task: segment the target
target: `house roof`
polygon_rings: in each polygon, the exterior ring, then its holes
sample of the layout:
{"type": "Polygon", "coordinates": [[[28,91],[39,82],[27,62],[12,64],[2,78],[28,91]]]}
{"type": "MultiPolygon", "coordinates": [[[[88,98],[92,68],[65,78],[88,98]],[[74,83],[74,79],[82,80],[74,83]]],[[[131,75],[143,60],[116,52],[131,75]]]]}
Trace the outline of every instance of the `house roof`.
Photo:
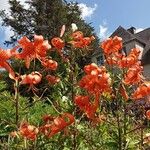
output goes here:
{"type": "Polygon", "coordinates": [[[134,34],[130,32],[130,29],[133,28],[132,26],[131,28],[126,30],[127,29],[125,29],[121,26],[119,26],[112,34],[110,37],[113,37],[117,35],[118,36],[122,38],[123,39],[123,43],[127,43],[133,40],[135,40],[141,43],[142,44],[146,45],[147,41],[148,40],[145,40],[144,36],[145,37],[141,32],[143,31],[139,32],[141,34],[136,33],[134,34]],[[140,36],[143,35],[142,37],[140,36]]]}
{"type": "Polygon", "coordinates": [[[150,28],[148,28],[144,30],[137,33],[133,33],[129,30],[136,29],[132,27],[129,29],[127,29],[127,30],[120,26],[112,33],[113,34],[109,37],[119,36],[123,39],[123,43],[126,44],[129,42],[134,40],[139,42],[139,43],[143,44],[144,48],[144,50],[141,62],[142,62],[143,65],[150,64],[150,28]]]}
{"type": "Polygon", "coordinates": [[[112,34],[110,37],[113,37],[117,35],[118,36],[122,38],[123,40],[123,42],[127,42],[127,41],[135,39],[136,38],[132,35],[134,34],[132,34],[128,31],[122,27],[120,25],[112,34]]]}
{"type": "Polygon", "coordinates": [[[150,42],[150,28],[148,28],[144,30],[135,34],[136,38],[137,38],[145,42],[146,43],[150,42]]]}

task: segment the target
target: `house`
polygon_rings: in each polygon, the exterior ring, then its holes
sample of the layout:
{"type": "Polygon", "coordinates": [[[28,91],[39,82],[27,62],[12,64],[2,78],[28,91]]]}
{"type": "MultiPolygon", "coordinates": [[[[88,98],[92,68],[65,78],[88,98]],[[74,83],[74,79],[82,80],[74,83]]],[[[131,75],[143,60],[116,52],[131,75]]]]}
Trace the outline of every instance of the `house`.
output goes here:
{"type": "MultiPolygon", "coordinates": [[[[112,34],[110,37],[118,36],[122,38],[123,40],[123,52],[124,50],[125,54],[128,54],[132,48],[136,48],[140,49],[141,53],[139,57],[139,59],[141,62],[144,68],[144,76],[148,79],[150,79],[150,28],[148,28],[139,32],[136,32],[136,28],[132,27],[128,29],[124,29],[123,27],[119,26],[112,34]]],[[[98,64],[102,64],[103,62],[103,56],[97,53],[95,53],[92,58],[92,62],[94,62],[98,64]]]]}

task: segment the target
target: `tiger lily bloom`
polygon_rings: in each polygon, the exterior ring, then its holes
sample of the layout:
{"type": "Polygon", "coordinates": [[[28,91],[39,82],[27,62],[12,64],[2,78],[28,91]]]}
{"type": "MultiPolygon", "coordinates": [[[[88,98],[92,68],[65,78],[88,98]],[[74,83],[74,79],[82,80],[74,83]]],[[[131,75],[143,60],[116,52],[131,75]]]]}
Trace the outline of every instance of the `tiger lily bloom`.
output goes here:
{"type": "Polygon", "coordinates": [[[140,54],[140,50],[136,48],[133,48],[128,56],[123,56],[119,62],[118,64],[120,68],[127,68],[131,67],[131,66],[136,64],[138,61],[138,59],[140,54]]]}
{"type": "Polygon", "coordinates": [[[71,36],[73,40],[78,41],[76,40],[80,40],[84,37],[82,32],[80,31],[75,31],[71,36]]]}
{"type": "Polygon", "coordinates": [[[100,93],[102,94],[105,90],[106,93],[106,91],[110,91],[111,90],[110,85],[110,80],[111,82],[109,74],[107,73],[105,67],[95,67],[97,66],[95,63],[93,67],[93,64],[91,64],[84,67],[86,68],[84,69],[87,74],[79,81],[79,85],[80,87],[85,89],[89,92],[93,94],[100,93]]]}
{"type": "Polygon", "coordinates": [[[20,39],[18,43],[19,43],[20,48],[22,48],[22,49],[21,53],[18,53],[14,56],[16,56],[16,58],[20,59],[24,59],[25,61],[26,67],[29,68],[30,66],[30,62],[34,59],[36,58],[39,59],[43,57],[46,57],[47,50],[51,48],[51,47],[48,42],[48,40],[44,40],[43,37],[43,36],[34,35],[34,41],[30,41],[25,35],[24,37],[20,39]]]}
{"type": "Polygon", "coordinates": [[[60,56],[63,57],[63,54],[62,49],[64,48],[65,44],[65,43],[61,38],[57,37],[53,38],[51,41],[53,47],[54,45],[54,47],[57,51],[60,56]]]}
{"type": "Polygon", "coordinates": [[[46,78],[48,81],[48,83],[52,85],[58,83],[60,80],[60,78],[55,76],[49,75],[47,75],[46,78]]]}
{"type": "Polygon", "coordinates": [[[32,72],[31,74],[26,75],[26,74],[22,76],[21,75],[22,82],[21,80],[20,84],[29,84],[30,86],[29,90],[32,89],[37,90],[35,89],[34,89],[34,85],[35,85],[41,82],[42,76],[39,72],[35,71],[36,72],[32,72]]]}
{"type": "Polygon", "coordinates": [[[122,38],[121,38],[117,36],[116,36],[112,38],[108,38],[107,40],[103,41],[100,47],[102,48],[105,54],[105,55],[109,55],[115,52],[117,52],[122,49],[122,38]]]}
{"type": "Polygon", "coordinates": [[[143,68],[140,64],[141,63],[138,63],[132,66],[132,67],[128,69],[127,73],[124,78],[123,82],[127,85],[139,83],[143,78],[142,74],[143,68]]]}
{"type": "Polygon", "coordinates": [[[96,121],[97,120],[96,113],[97,110],[99,106],[99,94],[95,95],[95,100],[92,102],[90,102],[90,100],[89,96],[85,96],[79,95],[75,97],[74,101],[77,106],[83,111],[84,111],[84,112],[87,116],[87,117],[93,121],[96,121]]]}
{"type": "Polygon", "coordinates": [[[59,64],[55,61],[51,59],[43,59],[41,64],[47,69],[49,69],[55,71],[57,69],[58,65],[59,64]]]}
{"type": "Polygon", "coordinates": [[[149,121],[150,119],[150,110],[147,110],[146,113],[146,117],[149,121]]]}
{"type": "Polygon", "coordinates": [[[30,125],[27,123],[22,123],[20,127],[19,133],[24,137],[30,140],[34,140],[33,141],[37,138],[38,131],[39,132],[38,128],[32,125],[30,125]]]}
{"type": "Polygon", "coordinates": [[[40,127],[40,131],[46,135],[48,138],[49,136],[49,138],[53,136],[59,132],[63,130],[68,126],[70,125],[75,121],[74,116],[68,113],[65,113],[60,116],[54,119],[52,123],[50,124],[45,124],[45,125],[40,127]]]}
{"type": "Polygon", "coordinates": [[[13,48],[15,49],[8,50],[4,50],[0,48],[0,68],[4,68],[9,72],[9,76],[11,79],[15,79],[15,73],[10,65],[7,61],[12,57],[15,56],[16,50],[17,47],[13,48]]]}
{"type": "Polygon", "coordinates": [[[145,97],[146,96],[150,95],[150,82],[147,81],[147,82],[142,83],[136,90],[132,95],[132,97],[131,95],[132,99],[140,99],[145,97]]]}
{"type": "Polygon", "coordinates": [[[90,43],[91,45],[91,42],[95,39],[94,36],[90,36],[92,37],[84,37],[79,40],[70,41],[69,43],[72,44],[73,47],[76,48],[86,48],[90,43]]]}

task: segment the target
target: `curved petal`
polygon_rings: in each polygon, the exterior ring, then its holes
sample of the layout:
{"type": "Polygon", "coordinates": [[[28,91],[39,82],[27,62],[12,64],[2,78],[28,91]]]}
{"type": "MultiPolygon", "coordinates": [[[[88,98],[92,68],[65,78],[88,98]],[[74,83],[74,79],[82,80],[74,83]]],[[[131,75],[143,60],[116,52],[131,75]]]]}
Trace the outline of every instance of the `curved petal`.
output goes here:
{"type": "Polygon", "coordinates": [[[2,62],[1,61],[0,66],[4,68],[9,72],[9,76],[11,79],[15,79],[15,73],[10,65],[6,62],[2,62]]]}

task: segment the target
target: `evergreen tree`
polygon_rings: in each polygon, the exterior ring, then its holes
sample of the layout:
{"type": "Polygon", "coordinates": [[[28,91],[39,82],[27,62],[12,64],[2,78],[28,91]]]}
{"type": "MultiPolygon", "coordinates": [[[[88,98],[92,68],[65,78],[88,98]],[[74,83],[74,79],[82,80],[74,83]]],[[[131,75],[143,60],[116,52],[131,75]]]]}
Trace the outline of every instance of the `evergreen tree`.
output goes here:
{"type": "MultiPolygon", "coordinates": [[[[14,31],[14,35],[12,36],[10,41],[7,41],[4,43],[9,44],[13,44],[22,36],[27,36],[29,37],[29,39],[32,34],[43,35],[45,38],[50,39],[55,36],[59,36],[60,32],[61,26],[65,24],[68,29],[71,25],[73,23],[77,24],[77,25],[79,29],[80,30],[84,32],[85,36],[88,36],[94,34],[94,28],[90,26],[92,25],[86,23],[80,16],[81,15],[81,11],[80,11],[77,3],[73,3],[73,2],[68,3],[64,0],[33,0],[27,1],[24,3],[28,4],[28,8],[20,4],[21,3],[17,0],[9,0],[10,10],[10,14],[6,13],[6,11],[4,10],[0,11],[0,18],[1,16],[3,22],[2,26],[9,26],[14,31]]],[[[94,48],[96,45],[95,43],[94,48]]]]}

